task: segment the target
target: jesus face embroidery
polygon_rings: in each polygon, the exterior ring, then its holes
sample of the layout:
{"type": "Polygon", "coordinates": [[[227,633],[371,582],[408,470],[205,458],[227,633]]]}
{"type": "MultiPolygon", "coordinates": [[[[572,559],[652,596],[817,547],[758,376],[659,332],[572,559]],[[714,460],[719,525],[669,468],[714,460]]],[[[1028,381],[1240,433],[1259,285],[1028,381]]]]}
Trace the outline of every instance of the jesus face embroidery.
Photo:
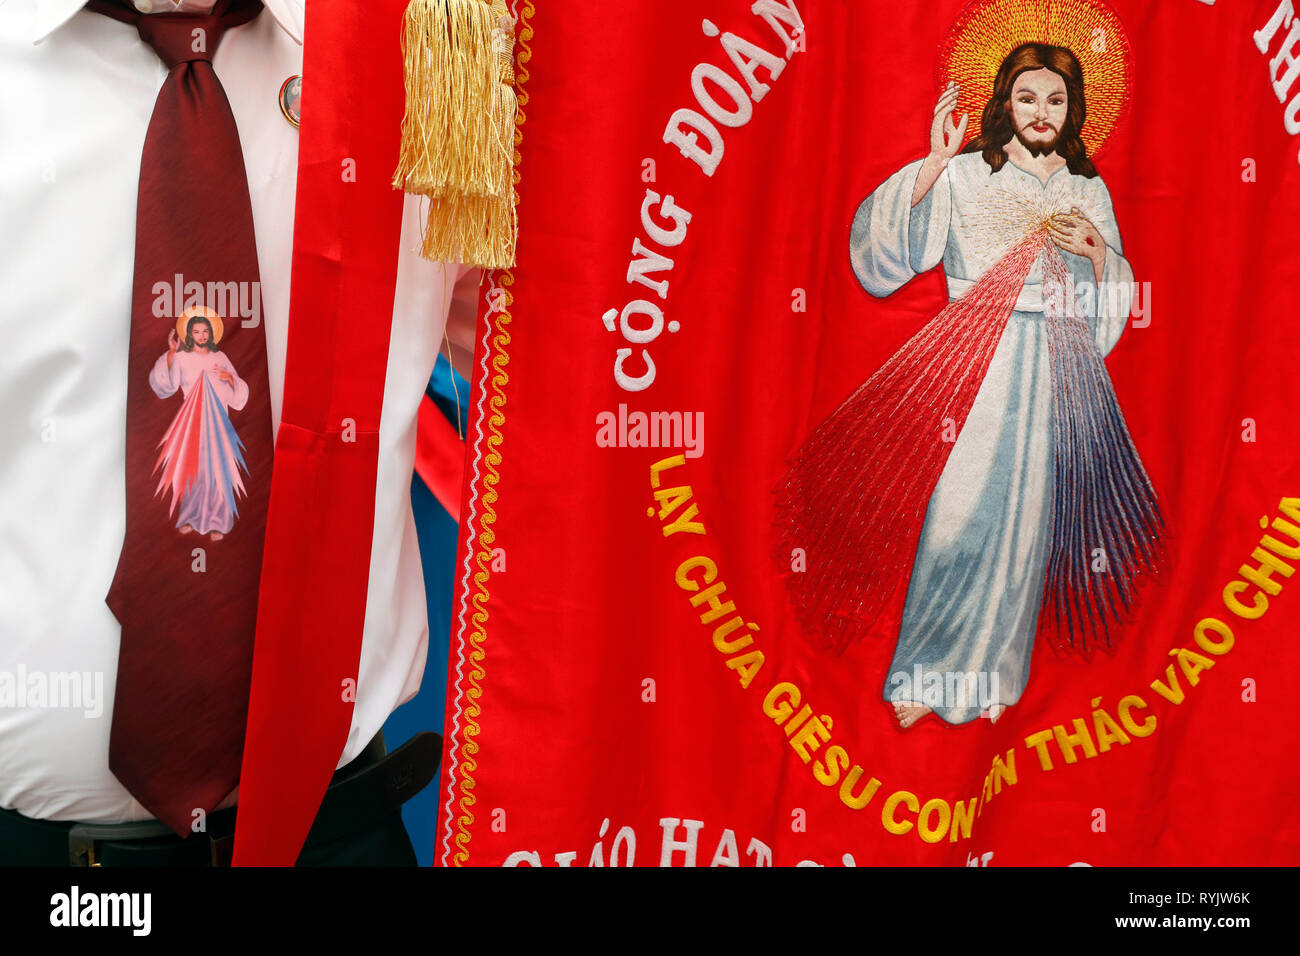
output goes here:
{"type": "MultiPolygon", "coordinates": [[[[785,555],[796,545],[818,555],[827,572],[786,577],[805,635],[835,655],[869,632],[892,634],[896,641],[883,692],[903,730],[930,713],[955,726],[999,714],[1018,701],[1027,684],[1035,634],[1051,634],[1059,646],[1089,655],[1097,646],[1111,647],[1116,629],[1135,606],[1138,578],[1157,569],[1163,521],[1103,363],[1127,325],[1133,282],[1108,191],[1089,155],[1086,73],[1073,49],[1061,43],[1009,43],[980,103],[951,79],[934,106],[927,156],[904,166],[859,204],[848,249],[855,277],[869,295],[884,299],[921,273],[943,266],[949,302],[807,438],[777,489],[779,546],[785,555]],[[970,111],[955,119],[962,96],[980,109],[979,131],[963,149],[970,111]]],[[[1108,28],[1123,31],[1097,0],[1057,0],[1082,15],[1110,17],[1108,28]]],[[[1001,0],[979,0],[964,15],[963,28],[982,15],[1004,17],[1001,0]]],[[[967,29],[967,39],[991,34],[967,29]]]]}
{"type": "Polygon", "coordinates": [[[203,534],[217,542],[230,532],[238,516],[237,500],[246,493],[242,475],[249,474],[243,455],[244,446],[229,416],[229,410],[242,411],[249,397],[248,387],[219,346],[223,328],[221,318],[209,309],[188,309],[168,333],[167,350],[159,357],[149,376],[150,387],[160,399],[169,399],[180,389],[184,399],[160,441],[154,472],[160,476],[156,493],[161,498],[169,488],[171,493],[170,513],[180,534],[203,534]]]}

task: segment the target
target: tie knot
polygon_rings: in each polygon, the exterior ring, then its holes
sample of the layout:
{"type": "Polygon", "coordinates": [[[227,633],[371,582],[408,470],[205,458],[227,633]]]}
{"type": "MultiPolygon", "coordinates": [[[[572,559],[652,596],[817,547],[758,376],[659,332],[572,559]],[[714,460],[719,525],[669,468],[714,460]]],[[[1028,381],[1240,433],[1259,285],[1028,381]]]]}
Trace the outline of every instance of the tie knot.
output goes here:
{"type": "Polygon", "coordinates": [[[222,35],[224,25],[221,17],[210,15],[182,14],[160,14],[139,17],[136,23],[140,37],[152,47],[169,69],[186,62],[199,61],[210,62],[222,35]]]}
{"type": "Polygon", "coordinates": [[[181,13],[143,14],[124,0],[89,0],[87,8],[122,22],[136,25],[140,37],[153,48],[170,70],[186,62],[203,61],[210,63],[225,30],[248,22],[262,11],[262,0],[218,0],[209,14],[181,13]]]}

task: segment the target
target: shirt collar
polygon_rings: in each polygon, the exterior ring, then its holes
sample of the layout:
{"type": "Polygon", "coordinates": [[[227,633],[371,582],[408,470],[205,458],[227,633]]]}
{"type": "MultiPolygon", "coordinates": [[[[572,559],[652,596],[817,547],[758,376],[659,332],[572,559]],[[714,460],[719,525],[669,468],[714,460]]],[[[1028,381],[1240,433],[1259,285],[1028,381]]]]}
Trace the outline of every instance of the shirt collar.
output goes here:
{"type": "MultiPolygon", "coordinates": [[[[86,0],[37,0],[34,32],[32,42],[39,43],[65,23],[86,4],[86,0]]],[[[283,30],[298,44],[302,44],[304,12],[304,0],[262,0],[267,10],[283,30]]]]}

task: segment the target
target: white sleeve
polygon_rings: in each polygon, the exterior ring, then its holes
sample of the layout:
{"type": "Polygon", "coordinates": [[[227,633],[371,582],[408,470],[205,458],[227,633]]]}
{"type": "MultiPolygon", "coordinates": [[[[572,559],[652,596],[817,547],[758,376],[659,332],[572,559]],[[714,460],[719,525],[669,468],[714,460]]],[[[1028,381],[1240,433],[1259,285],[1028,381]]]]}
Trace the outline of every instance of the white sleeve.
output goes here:
{"type": "Polygon", "coordinates": [[[913,208],[911,204],[912,195],[923,161],[919,160],[906,166],[887,180],[859,205],[852,225],[850,247],[852,267],[863,288],[873,296],[882,297],[891,294],[919,274],[933,268],[941,261],[947,244],[951,214],[951,188],[949,170],[945,169],[926,196],[913,208]]]}
{"type": "Polygon", "coordinates": [[[159,398],[168,398],[176,392],[181,385],[180,362],[175,359],[180,353],[174,353],[164,352],[156,362],[149,375],[149,384],[159,398]],[[168,361],[169,353],[174,358],[170,370],[168,366],[168,361]]]}
{"type": "Polygon", "coordinates": [[[1100,352],[1104,357],[1115,347],[1127,324],[1133,304],[1134,276],[1131,267],[1123,255],[1122,244],[1109,191],[1101,179],[1097,176],[1093,193],[1086,212],[1106,243],[1106,256],[1100,284],[1091,294],[1081,294],[1079,298],[1080,307],[1088,319],[1100,352]]]}
{"type": "Polygon", "coordinates": [[[247,383],[241,378],[226,354],[219,352],[218,363],[222,369],[229,373],[233,380],[233,386],[227,385],[214,375],[210,376],[210,380],[227,406],[237,411],[243,409],[249,396],[249,389],[247,383]]]}

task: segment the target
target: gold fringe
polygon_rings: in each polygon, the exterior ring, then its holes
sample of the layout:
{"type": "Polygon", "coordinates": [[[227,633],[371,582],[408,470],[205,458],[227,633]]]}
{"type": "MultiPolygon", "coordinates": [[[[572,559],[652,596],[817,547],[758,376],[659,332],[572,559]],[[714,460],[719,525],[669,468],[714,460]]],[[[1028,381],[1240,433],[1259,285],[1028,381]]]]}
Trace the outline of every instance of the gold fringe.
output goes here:
{"type": "Polygon", "coordinates": [[[513,267],[517,232],[514,150],[517,104],[514,89],[514,23],[503,0],[411,0],[406,12],[402,41],[405,68],[406,100],[399,163],[392,182],[395,188],[429,197],[429,213],[424,227],[421,255],[434,261],[461,262],[491,268],[513,267]]]}
{"type": "Polygon", "coordinates": [[[431,198],[421,254],[432,261],[469,263],[491,269],[508,268],[514,266],[517,225],[514,192],[508,197],[485,197],[431,198]]]}
{"type": "Polygon", "coordinates": [[[406,93],[399,162],[392,184],[407,192],[439,197],[454,193],[475,196],[497,196],[509,189],[509,175],[503,173],[511,155],[493,118],[499,79],[498,59],[493,46],[493,30],[498,20],[488,0],[412,0],[406,11],[402,40],[406,93]]]}

